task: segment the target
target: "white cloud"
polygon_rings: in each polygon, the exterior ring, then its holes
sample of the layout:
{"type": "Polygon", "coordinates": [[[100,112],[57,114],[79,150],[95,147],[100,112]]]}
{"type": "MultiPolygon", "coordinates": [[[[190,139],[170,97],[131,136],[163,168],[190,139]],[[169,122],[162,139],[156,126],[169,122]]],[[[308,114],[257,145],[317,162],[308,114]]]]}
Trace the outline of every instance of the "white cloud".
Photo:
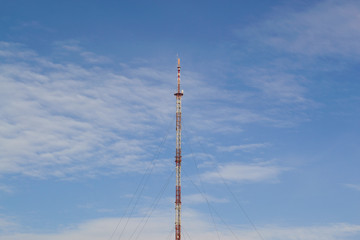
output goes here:
{"type": "Polygon", "coordinates": [[[219,168],[215,171],[203,173],[201,178],[205,181],[211,182],[215,183],[224,180],[224,181],[239,182],[251,182],[272,181],[276,181],[281,173],[289,169],[282,167],[278,166],[267,163],[262,162],[260,163],[248,164],[230,163],[217,167],[219,168]]]}
{"type": "Polygon", "coordinates": [[[97,64],[101,63],[105,63],[110,62],[110,60],[109,58],[104,56],[100,56],[92,52],[86,51],[84,51],[79,54],[85,59],[83,60],[85,60],[90,63],[97,63],[97,64]]]}
{"type": "MultiPolygon", "coordinates": [[[[1,56],[5,59],[0,65],[0,99],[2,103],[0,110],[2,114],[0,121],[0,174],[17,173],[42,178],[51,176],[69,179],[75,176],[95,176],[99,174],[110,174],[126,171],[142,172],[147,161],[151,159],[153,149],[159,133],[167,130],[163,128],[171,121],[175,104],[172,94],[175,88],[176,74],[154,68],[143,67],[133,68],[127,66],[121,73],[96,66],[84,68],[80,64],[55,62],[48,58],[44,58],[18,44],[1,42],[0,50],[8,53],[1,56]]],[[[184,100],[184,127],[193,133],[203,130],[215,132],[227,132],[242,131],[241,125],[249,123],[262,123],[279,124],[279,119],[266,113],[245,109],[232,104],[245,103],[247,98],[253,98],[253,94],[232,92],[207,84],[198,74],[188,73],[183,85],[186,90],[184,100]],[[200,88],[203,95],[197,94],[200,88]]],[[[76,53],[86,52],[75,41],[57,43],[57,45],[76,53]]],[[[166,166],[163,161],[158,160],[157,167],[166,166]]]]}
{"type": "Polygon", "coordinates": [[[201,168],[205,168],[212,167],[216,164],[216,159],[213,154],[206,153],[196,152],[198,153],[193,153],[184,155],[183,158],[186,159],[192,159],[197,166],[197,167],[201,168]]]}
{"type": "Polygon", "coordinates": [[[360,184],[345,184],[346,187],[359,191],[360,191],[360,184]]]}
{"type": "Polygon", "coordinates": [[[24,58],[16,44],[2,43],[1,48],[10,52],[17,61],[13,63],[0,63],[0,99],[2,103],[0,109],[2,116],[0,120],[0,174],[11,173],[18,173],[39,178],[51,176],[66,178],[76,175],[86,175],[91,176],[101,173],[109,174],[120,171],[143,171],[144,162],[149,160],[149,156],[145,149],[151,147],[152,134],[170,119],[171,102],[163,100],[172,97],[167,91],[165,84],[160,84],[154,87],[149,82],[158,80],[146,78],[139,79],[134,77],[121,75],[106,71],[98,67],[85,69],[79,65],[55,63],[40,57],[35,54],[24,58]],[[106,172],[100,168],[109,168],[106,172]]]}
{"type": "MultiPolygon", "coordinates": [[[[244,131],[244,126],[248,124],[254,124],[269,125],[279,127],[288,127],[302,121],[306,121],[308,118],[303,116],[304,109],[308,109],[314,103],[306,97],[306,89],[302,84],[302,79],[290,74],[281,74],[274,71],[263,69],[241,69],[239,78],[247,85],[251,87],[245,92],[239,91],[233,92],[229,91],[221,92],[216,92],[216,89],[207,90],[205,86],[201,96],[197,93],[191,92],[184,96],[184,111],[186,111],[187,104],[191,106],[191,111],[185,112],[183,121],[184,129],[192,129],[210,131],[216,134],[229,133],[238,133],[244,131]]],[[[197,89],[203,89],[200,85],[197,89]]]]}
{"type": "Polygon", "coordinates": [[[74,40],[59,41],[55,42],[54,45],[59,48],[64,50],[76,52],[80,52],[82,49],[82,48],[79,41],[72,39],[74,40]]]}
{"type": "MultiPolygon", "coordinates": [[[[327,240],[350,239],[354,239],[360,236],[360,225],[348,224],[342,223],[338,223],[340,224],[335,224],[324,226],[297,227],[275,227],[271,226],[261,229],[261,232],[265,239],[288,240],[295,240],[299,239],[306,240],[327,240]]],[[[251,234],[254,235],[254,233],[251,234]]]]}
{"type": "Polygon", "coordinates": [[[31,21],[20,23],[22,24],[13,28],[16,30],[18,30],[23,31],[23,30],[28,28],[30,29],[39,30],[41,31],[53,33],[54,31],[54,30],[37,21],[33,21],[35,20],[31,21]]]}
{"type": "Polygon", "coordinates": [[[244,144],[240,145],[224,146],[220,146],[216,148],[220,151],[229,152],[233,152],[238,150],[247,151],[251,151],[259,148],[263,148],[269,146],[269,144],[267,143],[255,143],[251,144],[244,144]]]}
{"type": "MultiPolygon", "coordinates": [[[[274,13],[273,17],[257,26],[247,30],[247,36],[251,36],[261,41],[265,44],[293,53],[317,56],[335,54],[350,57],[359,56],[360,52],[360,43],[358,40],[360,37],[360,5],[358,1],[338,1],[330,0],[324,1],[316,2],[301,10],[288,9],[283,7],[274,13]]],[[[240,37],[245,32],[237,31],[240,37]]]]}
{"type": "Polygon", "coordinates": [[[18,228],[19,226],[13,220],[8,217],[7,217],[0,215],[0,235],[1,237],[1,232],[6,233],[10,232],[18,228]]]}
{"type": "Polygon", "coordinates": [[[329,71],[343,69],[344,63],[360,56],[360,28],[358,23],[360,19],[360,4],[356,1],[325,0],[309,2],[305,4],[282,4],[277,7],[263,19],[242,29],[235,29],[236,34],[243,43],[247,42],[242,49],[250,54],[261,54],[263,60],[253,65],[246,65],[238,69],[239,73],[238,78],[244,83],[260,93],[254,93],[255,97],[251,99],[256,107],[252,108],[267,106],[259,116],[266,117],[263,121],[279,127],[290,127],[310,119],[308,111],[321,107],[321,103],[315,101],[311,94],[318,91],[319,75],[314,76],[314,72],[329,71]],[[343,64],[333,64],[335,60],[343,64]]]}
{"type": "Polygon", "coordinates": [[[94,64],[110,63],[111,61],[108,57],[102,56],[99,55],[93,52],[84,50],[81,46],[79,41],[75,40],[68,40],[66,41],[56,41],[54,45],[61,50],[61,54],[71,53],[76,54],[77,54],[83,58],[86,62],[94,64]],[[63,51],[65,50],[66,52],[63,51]]]}
{"type": "Polygon", "coordinates": [[[14,191],[15,190],[11,187],[7,185],[1,184],[0,185],[0,191],[2,191],[8,193],[13,193],[14,191]]]}
{"type": "Polygon", "coordinates": [[[224,198],[218,198],[205,194],[200,194],[201,193],[197,194],[185,195],[181,198],[188,204],[196,204],[209,202],[220,203],[224,203],[228,202],[228,200],[224,198]]]}
{"type": "Polygon", "coordinates": [[[246,79],[245,81],[248,85],[261,90],[263,94],[267,97],[269,97],[273,100],[277,100],[281,103],[288,103],[292,104],[297,103],[307,103],[308,100],[305,98],[306,88],[301,85],[304,80],[299,76],[293,74],[289,74],[274,70],[266,69],[261,69],[257,68],[252,70],[245,72],[246,79]]]}
{"type": "MultiPolygon", "coordinates": [[[[109,239],[113,240],[118,238],[125,222],[118,218],[102,218],[88,221],[72,227],[64,229],[54,233],[29,233],[0,234],[1,239],[6,240],[46,240],[50,239],[55,240],[98,240],[109,239]],[[111,239],[112,233],[119,222],[119,227],[111,239]]],[[[258,227],[258,230],[265,240],[323,240],[354,239],[360,235],[360,225],[341,223],[336,224],[309,226],[291,226],[285,227],[274,225],[258,227]]],[[[185,239],[187,238],[203,240],[208,239],[217,239],[217,232],[221,237],[221,239],[230,240],[236,239],[241,240],[258,240],[259,236],[255,231],[248,226],[243,225],[239,226],[230,226],[233,232],[236,236],[229,232],[228,227],[218,224],[217,231],[213,228],[213,225],[210,219],[205,220],[205,216],[200,215],[196,212],[192,211],[188,211],[184,214],[183,221],[183,235],[185,239]]],[[[142,229],[141,218],[134,218],[130,219],[128,226],[121,238],[130,239],[131,235],[135,232],[133,239],[147,239],[151,240],[160,239],[168,239],[174,236],[172,218],[168,213],[161,213],[163,214],[152,217],[145,226],[142,232],[138,235],[139,231],[134,231],[139,224],[138,230],[142,229]]]]}
{"type": "Polygon", "coordinates": [[[37,55],[35,52],[28,49],[24,49],[23,45],[18,43],[11,43],[0,41],[0,57],[4,57],[12,59],[13,58],[19,58],[24,59],[37,56],[37,55]]]}

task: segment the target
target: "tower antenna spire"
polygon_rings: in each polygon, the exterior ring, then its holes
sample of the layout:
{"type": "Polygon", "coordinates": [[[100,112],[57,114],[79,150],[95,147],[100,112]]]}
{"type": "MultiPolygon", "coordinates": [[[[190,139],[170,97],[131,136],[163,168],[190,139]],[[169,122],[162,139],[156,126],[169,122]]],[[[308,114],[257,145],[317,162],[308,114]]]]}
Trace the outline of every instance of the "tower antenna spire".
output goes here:
{"type": "Polygon", "coordinates": [[[180,58],[178,58],[178,63],[177,70],[178,68],[177,81],[177,91],[174,95],[176,96],[176,154],[175,158],[176,168],[176,190],[175,211],[175,240],[181,240],[181,157],[181,103],[181,99],[183,95],[183,91],[180,92],[180,58]]]}

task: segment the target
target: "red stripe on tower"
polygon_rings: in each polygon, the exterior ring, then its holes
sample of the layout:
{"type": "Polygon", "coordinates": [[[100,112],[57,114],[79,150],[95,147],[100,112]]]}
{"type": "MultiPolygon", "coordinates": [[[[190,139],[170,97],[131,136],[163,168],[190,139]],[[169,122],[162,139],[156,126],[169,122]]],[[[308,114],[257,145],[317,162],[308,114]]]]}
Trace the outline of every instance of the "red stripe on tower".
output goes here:
{"type": "Polygon", "coordinates": [[[178,57],[178,65],[177,70],[178,68],[177,81],[177,91],[174,95],[176,96],[176,154],[175,158],[176,168],[176,189],[175,212],[175,240],[181,240],[181,97],[183,96],[183,92],[180,92],[180,60],[178,57]]]}

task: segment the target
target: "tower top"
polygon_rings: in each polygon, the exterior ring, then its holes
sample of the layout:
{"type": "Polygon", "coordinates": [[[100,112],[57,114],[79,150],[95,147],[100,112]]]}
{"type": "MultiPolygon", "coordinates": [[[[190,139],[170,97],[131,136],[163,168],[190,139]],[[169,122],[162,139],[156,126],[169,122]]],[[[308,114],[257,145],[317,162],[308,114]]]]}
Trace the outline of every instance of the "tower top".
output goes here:
{"type": "Polygon", "coordinates": [[[181,92],[180,89],[180,67],[181,69],[180,64],[180,58],[178,58],[178,65],[177,70],[178,68],[177,81],[177,91],[174,95],[177,97],[180,97],[180,99],[183,94],[182,90],[181,92]]]}

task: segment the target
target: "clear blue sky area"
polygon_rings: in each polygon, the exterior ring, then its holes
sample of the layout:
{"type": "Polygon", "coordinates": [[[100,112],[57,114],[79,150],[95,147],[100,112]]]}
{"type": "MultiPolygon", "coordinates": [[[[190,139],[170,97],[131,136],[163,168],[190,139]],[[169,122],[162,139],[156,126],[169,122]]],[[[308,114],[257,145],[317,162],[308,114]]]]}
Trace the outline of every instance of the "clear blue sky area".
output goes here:
{"type": "Polygon", "coordinates": [[[295,1],[30,1],[4,0],[0,5],[0,239],[5,240],[142,240],[174,239],[175,162],[175,98],[178,56],[181,60],[181,87],[184,91],[183,102],[182,227],[184,240],[320,240],[357,240],[360,236],[360,162],[360,110],[360,2],[351,0],[295,1]]]}

